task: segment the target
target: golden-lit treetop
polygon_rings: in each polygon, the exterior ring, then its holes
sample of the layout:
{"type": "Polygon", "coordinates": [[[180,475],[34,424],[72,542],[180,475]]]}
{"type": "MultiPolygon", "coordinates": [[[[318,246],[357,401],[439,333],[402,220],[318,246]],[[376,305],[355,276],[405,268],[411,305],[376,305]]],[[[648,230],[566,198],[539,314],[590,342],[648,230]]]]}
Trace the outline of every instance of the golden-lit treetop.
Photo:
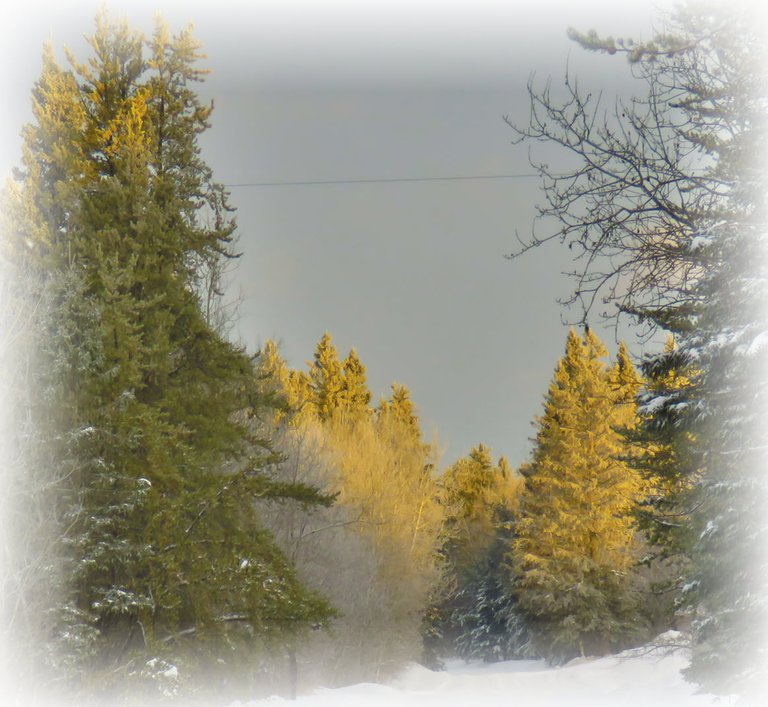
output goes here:
{"type": "Polygon", "coordinates": [[[533,460],[526,470],[526,480],[513,555],[517,570],[521,606],[541,627],[539,633],[540,649],[553,660],[578,654],[584,650],[601,651],[619,639],[631,624],[631,608],[626,577],[636,558],[636,531],[633,512],[646,493],[643,479],[626,461],[629,448],[618,427],[633,427],[637,409],[632,399],[640,383],[624,346],[620,348],[618,362],[609,370],[603,361],[607,352],[595,334],[588,331],[583,339],[573,329],[568,334],[565,354],[558,364],[545,401],[545,413],[539,420],[533,460]]]}

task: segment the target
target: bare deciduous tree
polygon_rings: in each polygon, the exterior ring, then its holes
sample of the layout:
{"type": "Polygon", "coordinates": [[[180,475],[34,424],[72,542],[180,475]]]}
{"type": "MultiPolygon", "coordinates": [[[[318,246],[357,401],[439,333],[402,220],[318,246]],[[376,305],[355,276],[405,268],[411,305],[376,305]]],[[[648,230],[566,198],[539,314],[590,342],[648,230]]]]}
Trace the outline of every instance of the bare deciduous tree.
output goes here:
{"type": "Polygon", "coordinates": [[[766,150],[768,143],[767,37],[756,3],[683,3],[671,20],[668,30],[645,44],[570,31],[571,37],[588,50],[627,55],[643,96],[602,108],[602,97],[583,92],[569,75],[561,98],[548,84],[541,91],[530,86],[531,114],[527,126],[512,125],[520,141],[549,144],[567,151],[577,166],[560,173],[534,157],[547,197],[539,215],[556,226],[521,243],[520,252],[555,239],[572,249],[575,257],[573,302],[582,303],[585,318],[602,304],[616,306],[607,316],[627,313],[648,324],[674,333],[680,348],[657,355],[648,365],[663,370],[682,365],[696,371],[687,390],[647,400],[649,420],[658,432],[670,423],[693,439],[687,476],[695,498],[689,528],[696,569],[680,599],[693,613],[693,662],[686,675],[710,691],[738,691],[757,700],[766,677],[765,640],[768,610],[762,599],[768,589],[764,541],[766,534],[766,497],[768,366],[768,261],[766,150]]]}

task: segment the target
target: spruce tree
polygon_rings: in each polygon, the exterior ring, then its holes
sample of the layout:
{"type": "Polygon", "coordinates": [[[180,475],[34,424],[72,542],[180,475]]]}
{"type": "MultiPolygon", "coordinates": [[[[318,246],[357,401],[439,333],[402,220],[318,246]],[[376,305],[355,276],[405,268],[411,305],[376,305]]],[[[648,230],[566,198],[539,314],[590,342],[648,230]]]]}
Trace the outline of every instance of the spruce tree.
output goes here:
{"type": "Polygon", "coordinates": [[[632,446],[626,460],[638,471],[646,484],[647,494],[636,510],[638,525],[644,540],[643,560],[637,574],[645,597],[641,611],[646,615],[655,635],[673,628],[685,627],[690,622],[691,606],[690,597],[678,590],[690,584],[688,577],[693,568],[691,557],[691,514],[696,504],[693,491],[696,476],[694,447],[695,441],[689,430],[679,424],[685,417],[679,405],[688,397],[694,369],[683,362],[671,336],[665,346],[663,354],[649,357],[641,364],[646,383],[637,396],[638,410],[636,424],[619,429],[632,446]]]}
{"type": "Polygon", "coordinates": [[[356,351],[353,347],[342,364],[343,382],[339,407],[344,415],[351,419],[356,419],[366,415],[370,412],[369,404],[372,397],[371,393],[367,386],[366,371],[365,367],[360,360],[356,351]]]}
{"type": "Polygon", "coordinates": [[[56,464],[66,470],[56,509],[66,530],[69,585],[58,608],[60,653],[69,657],[69,677],[77,690],[123,689],[136,680],[170,692],[201,678],[195,667],[207,662],[230,674],[253,659],[253,648],[275,633],[321,622],[330,607],[299,584],[289,565],[257,520],[253,499],[297,495],[309,502],[324,500],[312,489],[273,484],[261,470],[271,453],[251,432],[243,412],[264,406],[249,357],[218,334],[205,319],[203,283],[211,284],[223,259],[232,257],[234,226],[226,196],[199,155],[198,136],[206,127],[211,108],[200,103],[191,87],[203,74],[195,66],[200,51],[188,30],[171,38],[161,22],[150,42],[101,14],[90,42],[94,56],[86,63],[62,70],[46,48],[43,73],[33,92],[34,123],[24,130],[24,169],[10,199],[17,250],[31,250],[35,270],[51,293],[48,361],[41,364],[53,373],[50,408],[35,411],[52,419],[56,464]]]}
{"type": "Polygon", "coordinates": [[[697,472],[692,466],[696,455],[694,451],[695,439],[684,423],[685,417],[684,409],[697,371],[686,363],[675,343],[674,338],[670,336],[665,345],[663,354],[647,358],[642,367],[647,382],[638,397],[639,426],[628,434],[637,452],[632,459],[632,463],[648,482],[649,495],[637,512],[641,526],[651,542],[655,554],[664,559],[688,554],[690,547],[690,513],[695,504],[692,494],[697,472]]]}
{"type": "Polygon", "coordinates": [[[316,349],[313,362],[310,364],[309,375],[312,405],[314,409],[314,414],[323,422],[328,421],[340,412],[344,385],[343,370],[330,334],[326,332],[318,343],[316,349]]]}
{"type": "Polygon", "coordinates": [[[415,411],[415,406],[411,398],[410,390],[404,385],[393,382],[391,389],[391,395],[389,399],[383,398],[380,401],[378,411],[379,416],[383,418],[390,417],[397,420],[402,426],[404,430],[408,430],[412,435],[420,438],[422,433],[419,419],[415,411]]]}
{"type": "Polygon", "coordinates": [[[503,456],[495,466],[488,448],[480,443],[468,456],[457,461],[444,472],[440,480],[441,500],[445,513],[443,542],[439,551],[444,573],[444,586],[430,610],[425,627],[425,640],[429,659],[442,655],[458,655],[466,659],[501,660],[515,657],[525,642],[514,598],[507,587],[503,558],[511,540],[512,519],[517,507],[522,486],[522,478],[512,471],[503,456]]]}
{"type": "Polygon", "coordinates": [[[512,548],[512,564],[519,602],[530,625],[534,650],[555,663],[578,655],[601,654],[621,645],[636,628],[629,575],[636,558],[634,506],[643,499],[643,484],[638,474],[625,462],[626,444],[614,427],[627,418],[627,392],[637,385],[627,360],[621,360],[613,371],[607,371],[602,359],[607,353],[595,334],[589,331],[583,340],[572,329],[567,339],[565,356],[560,360],[546,398],[544,415],[539,419],[533,461],[527,469],[521,511],[512,548]]]}

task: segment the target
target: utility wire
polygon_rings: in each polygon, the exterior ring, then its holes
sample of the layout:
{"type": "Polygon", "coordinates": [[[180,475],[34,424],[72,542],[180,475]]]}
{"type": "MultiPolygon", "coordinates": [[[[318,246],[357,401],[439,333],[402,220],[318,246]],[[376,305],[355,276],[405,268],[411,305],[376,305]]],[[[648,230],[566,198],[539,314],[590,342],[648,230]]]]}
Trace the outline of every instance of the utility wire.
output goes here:
{"type": "Polygon", "coordinates": [[[517,174],[483,175],[449,176],[427,177],[372,178],[354,179],[319,180],[238,183],[222,184],[228,188],[249,188],[295,186],[331,185],[345,185],[350,184],[373,183],[418,182],[443,181],[478,180],[488,180],[511,179],[540,177],[539,173],[519,173],[517,174]]]}

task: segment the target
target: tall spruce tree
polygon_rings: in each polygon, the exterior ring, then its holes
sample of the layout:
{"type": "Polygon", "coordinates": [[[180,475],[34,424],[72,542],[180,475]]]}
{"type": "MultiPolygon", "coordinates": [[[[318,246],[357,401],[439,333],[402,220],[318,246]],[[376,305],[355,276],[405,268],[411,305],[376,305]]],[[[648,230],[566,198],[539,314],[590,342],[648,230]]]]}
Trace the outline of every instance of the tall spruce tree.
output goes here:
{"type": "Polygon", "coordinates": [[[292,373],[289,391],[295,405],[306,408],[306,414],[315,417],[324,423],[334,422],[342,425],[355,423],[373,411],[369,406],[372,396],[367,384],[366,371],[354,347],[344,360],[340,361],[337,350],[330,334],[326,331],[319,341],[307,374],[297,371],[292,373]]]}
{"type": "Polygon", "coordinates": [[[215,675],[196,674],[202,664],[220,666],[211,673],[232,673],[253,662],[254,648],[276,632],[297,630],[323,620],[330,607],[299,584],[290,566],[258,522],[252,499],[301,495],[307,502],[324,500],[311,489],[274,484],[261,471],[269,452],[250,432],[242,412],[262,405],[249,356],[220,336],[205,319],[202,282],[212,284],[222,259],[232,257],[233,222],[225,193],[199,155],[198,136],[206,127],[211,108],[200,103],[191,87],[204,73],[195,67],[200,48],[187,29],[172,38],[161,22],[149,42],[101,13],[91,43],[90,61],[62,70],[47,47],[42,75],[33,92],[34,122],[24,129],[23,170],[9,198],[16,251],[31,253],[32,268],[48,292],[53,314],[45,319],[49,344],[42,371],[51,378],[50,389],[34,413],[51,430],[54,463],[64,469],[56,511],[66,529],[68,587],[57,613],[60,656],[75,689],[124,689],[137,680],[171,693],[190,683],[216,685],[215,675]]]}
{"type": "Polygon", "coordinates": [[[636,385],[628,360],[621,360],[613,371],[607,370],[602,360],[607,353],[598,338],[589,330],[584,339],[571,329],[567,339],[565,356],[560,361],[546,398],[544,415],[539,419],[533,461],[527,468],[521,511],[512,548],[512,564],[520,605],[530,626],[534,650],[555,663],[578,655],[601,654],[619,646],[636,628],[630,578],[636,550],[634,507],[643,499],[643,484],[639,475],[625,461],[627,446],[615,426],[628,420],[627,390],[636,385]],[[622,386],[616,387],[617,378],[623,378],[622,386]]]}

